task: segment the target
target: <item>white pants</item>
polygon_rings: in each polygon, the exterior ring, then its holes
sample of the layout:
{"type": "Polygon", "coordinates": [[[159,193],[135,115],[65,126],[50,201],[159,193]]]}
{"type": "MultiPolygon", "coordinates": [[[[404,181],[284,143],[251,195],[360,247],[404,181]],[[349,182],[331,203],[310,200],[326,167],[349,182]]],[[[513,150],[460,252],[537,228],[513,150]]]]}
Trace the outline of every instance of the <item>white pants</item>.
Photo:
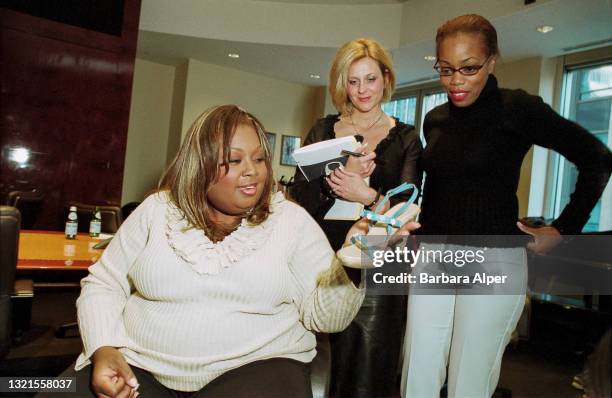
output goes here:
{"type": "MultiPolygon", "coordinates": [[[[445,379],[448,365],[448,398],[480,398],[491,397],[498,383],[503,353],[521,315],[525,301],[525,294],[507,295],[492,294],[482,295],[436,295],[410,294],[408,301],[408,314],[404,346],[404,359],[402,372],[401,395],[405,398],[438,398],[445,379]]],[[[524,248],[493,249],[492,263],[482,264],[487,270],[496,269],[498,273],[510,269],[515,273],[524,273],[519,277],[524,278],[526,288],[526,254],[524,248]]],[[[417,264],[414,271],[418,271],[421,267],[417,264]]]]}

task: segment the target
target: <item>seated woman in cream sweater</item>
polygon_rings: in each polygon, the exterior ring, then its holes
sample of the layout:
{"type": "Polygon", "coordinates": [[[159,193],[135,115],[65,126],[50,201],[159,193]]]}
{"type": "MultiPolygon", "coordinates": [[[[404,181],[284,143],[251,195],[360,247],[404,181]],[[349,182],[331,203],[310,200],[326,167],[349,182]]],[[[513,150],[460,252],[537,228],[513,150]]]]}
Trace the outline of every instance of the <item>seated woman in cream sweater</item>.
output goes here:
{"type": "MultiPolygon", "coordinates": [[[[263,127],[255,117],[236,106],[227,105],[209,109],[195,121],[175,158],[161,180],[159,191],[146,199],[123,224],[97,263],[90,267],[90,274],[82,282],[82,291],[77,303],[79,323],[84,349],[76,364],[77,390],[84,396],[137,397],[141,392],[146,396],[191,396],[204,397],[279,396],[310,397],[309,364],[315,355],[315,332],[338,332],[349,324],[361,305],[365,289],[360,287],[360,271],[346,268],[338,262],[323,232],[305,210],[284,198],[281,193],[272,194],[273,176],[263,127]]],[[[364,231],[362,222],[356,224],[348,235],[364,231]]]]}

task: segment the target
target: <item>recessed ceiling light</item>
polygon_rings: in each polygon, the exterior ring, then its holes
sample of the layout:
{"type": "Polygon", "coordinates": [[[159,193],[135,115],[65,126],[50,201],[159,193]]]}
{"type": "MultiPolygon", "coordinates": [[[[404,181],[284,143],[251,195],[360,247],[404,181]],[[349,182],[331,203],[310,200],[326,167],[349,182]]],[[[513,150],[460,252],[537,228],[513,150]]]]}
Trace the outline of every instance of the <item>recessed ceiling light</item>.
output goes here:
{"type": "Polygon", "coordinates": [[[321,76],[317,74],[310,74],[310,78],[315,79],[320,79],[321,76]]]}
{"type": "Polygon", "coordinates": [[[545,25],[541,25],[536,28],[537,31],[544,34],[551,32],[554,28],[553,26],[545,25]]]}
{"type": "Polygon", "coordinates": [[[432,55],[423,56],[425,57],[423,58],[427,61],[432,61],[436,60],[436,57],[432,55]]]}
{"type": "Polygon", "coordinates": [[[230,53],[229,52],[228,57],[236,59],[240,57],[241,56],[237,53],[230,53]]]}

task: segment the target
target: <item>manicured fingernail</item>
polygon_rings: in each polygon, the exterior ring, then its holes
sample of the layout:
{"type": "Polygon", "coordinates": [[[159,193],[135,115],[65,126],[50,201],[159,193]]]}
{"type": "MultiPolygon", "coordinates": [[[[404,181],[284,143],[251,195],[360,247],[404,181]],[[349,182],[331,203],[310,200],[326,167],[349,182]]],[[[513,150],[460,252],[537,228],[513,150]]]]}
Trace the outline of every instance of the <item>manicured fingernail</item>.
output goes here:
{"type": "Polygon", "coordinates": [[[127,383],[135,389],[136,389],[140,386],[139,385],[136,378],[134,377],[127,381],[129,382],[127,383]]]}

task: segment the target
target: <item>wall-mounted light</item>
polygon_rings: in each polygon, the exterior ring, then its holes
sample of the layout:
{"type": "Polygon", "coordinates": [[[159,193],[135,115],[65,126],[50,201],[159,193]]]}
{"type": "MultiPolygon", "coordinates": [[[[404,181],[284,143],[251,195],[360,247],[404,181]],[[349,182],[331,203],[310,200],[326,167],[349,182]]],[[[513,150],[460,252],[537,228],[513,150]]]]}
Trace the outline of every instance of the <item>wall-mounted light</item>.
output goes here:
{"type": "Polygon", "coordinates": [[[31,155],[29,150],[26,148],[20,147],[17,147],[9,149],[9,160],[16,162],[20,168],[26,167],[31,155]]]}
{"type": "Polygon", "coordinates": [[[436,59],[436,57],[432,55],[428,55],[424,56],[424,58],[426,61],[435,61],[436,59]]]}
{"type": "Polygon", "coordinates": [[[553,26],[545,25],[541,25],[536,28],[537,31],[544,34],[551,32],[554,28],[553,26]]]}
{"type": "Polygon", "coordinates": [[[241,56],[237,53],[228,53],[228,57],[235,59],[239,58],[241,56]]]}
{"type": "Polygon", "coordinates": [[[320,75],[316,74],[310,74],[310,78],[315,79],[320,79],[321,77],[320,75]]]}

